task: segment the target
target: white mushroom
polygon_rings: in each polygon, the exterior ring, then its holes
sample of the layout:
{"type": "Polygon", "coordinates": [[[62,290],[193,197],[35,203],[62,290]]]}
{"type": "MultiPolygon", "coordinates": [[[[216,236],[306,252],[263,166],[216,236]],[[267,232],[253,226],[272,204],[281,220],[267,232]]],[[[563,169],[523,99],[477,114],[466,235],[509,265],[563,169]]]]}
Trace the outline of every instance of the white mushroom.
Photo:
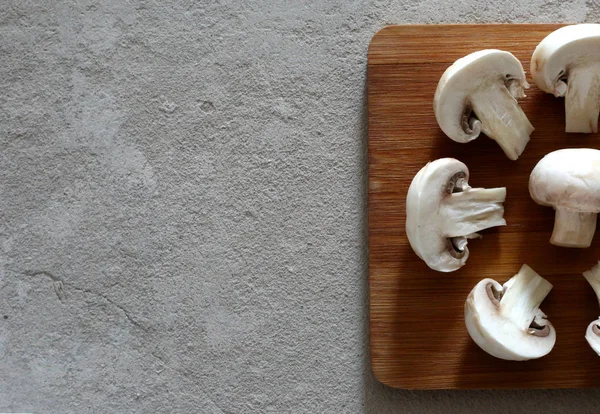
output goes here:
{"type": "MultiPolygon", "coordinates": [[[[594,321],[589,324],[587,328],[585,337],[587,341],[591,347],[596,353],[600,355],[600,316],[599,319],[594,321]]],[[[582,274],[589,283],[593,289],[596,294],[597,298],[600,304],[600,262],[589,270],[582,274]]]]}
{"type": "Polygon", "coordinates": [[[547,93],[551,93],[558,97],[565,97],[566,132],[583,133],[598,132],[598,119],[600,108],[600,24],[580,24],[563,27],[551,33],[538,44],[531,58],[531,73],[534,81],[538,88],[547,93]]]}
{"type": "Polygon", "coordinates": [[[476,232],[490,227],[506,225],[503,205],[506,195],[506,188],[485,189],[481,188],[472,188],[468,185],[469,171],[466,165],[454,158],[443,158],[429,163],[419,171],[412,181],[408,191],[406,203],[406,230],[409,241],[416,254],[432,269],[443,272],[455,271],[465,264],[469,254],[467,246],[468,239],[480,236],[476,232]]]}
{"type": "Polygon", "coordinates": [[[529,191],[533,200],[540,205],[555,207],[555,221],[550,243],[558,246],[584,248],[590,246],[595,232],[596,224],[596,216],[600,209],[600,150],[585,149],[562,149],[550,153],[540,160],[531,173],[529,183],[529,191]]]}
{"type": "Polygon", "coordinates": [[[497,50],[482,50],[459,59],[447,69],[439,81],[434,99],[434,111],[438,124],[445,134],[456,142],[465,143],[477,138],[481,132],[497,142],[510,160],[516,160],[524,150],[534,129],[515,99],[525,97],[524,90],[529,88],[522,65],[516,57],[508,52],[497,50]]]}
{"type": "Polygon", "coordinates": [[[555,330],[539,307],[552,288],[551,284],[528,266],[524,264],[518,273],[502,285],[492,279],[484,279],[477,284],[470,293],[465,303],[465,321],[468,332],[477,345],[492,356],[502,359],[519,361],[539,358],[549,353],[552,349],[556,340],[555,330]]]}

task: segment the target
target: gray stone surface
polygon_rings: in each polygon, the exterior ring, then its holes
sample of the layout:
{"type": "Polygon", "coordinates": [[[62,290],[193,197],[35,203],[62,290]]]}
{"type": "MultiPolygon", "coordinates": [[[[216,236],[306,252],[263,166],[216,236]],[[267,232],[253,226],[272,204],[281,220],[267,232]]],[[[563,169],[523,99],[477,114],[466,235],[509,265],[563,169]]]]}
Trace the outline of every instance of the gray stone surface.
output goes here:
{"type": "Polygon", "coordinates": [[[1,0],[0,15],[0,412],[77,413],[225,413],[284,412],[305,413],[597,412],[598,391],[411,392],[388,389],[372,378],[367,358],[366,135],[365,80],[368,41],[379,28],[393,23],[594,21],[600,10],[593,2],[528,0],[502,6],[492,1],[459,0],[440,4],[434,0],[293,2],[273,0],[250,1],[86,0],[54,1],[1,0]]]}

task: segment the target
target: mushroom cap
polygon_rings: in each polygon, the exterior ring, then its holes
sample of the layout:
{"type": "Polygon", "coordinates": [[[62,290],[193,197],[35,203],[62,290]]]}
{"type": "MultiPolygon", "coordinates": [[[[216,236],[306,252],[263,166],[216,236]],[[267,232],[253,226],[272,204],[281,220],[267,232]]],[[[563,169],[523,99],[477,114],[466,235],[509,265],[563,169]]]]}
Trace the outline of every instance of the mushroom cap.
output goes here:
{"type": "Polygon", "coordinates": [[[559,207],[563,207],[582,212],[600,212],[600,150],[580,148],[578,149],[564,149],[551,152],[542,158],[537,164],[531,173],[529,181],[529,191],[532,199],[541,205],[559,207]]]}
{"type": "Polygon", "coordinates": [[[600,337],[598,332],[600,332],[600,319],[589,324],[587,328],[585,337],[588,343],[593,350],[600,356],[600,337]]]}
{"type": "Polygon", "coordinates": [[[476,92],[490,89],[496,84],[504,85],[508,79],[517,79],[526,84],[525,72],[519,60],[509,52],[493,49],[488,49],[475,52],[457,60],[444,72],[438,84],[434,98],[434,111],[436,119],[440,127],[447,136],[458,142],[466,143],[478,137],[482,126],[478,125],[471,131],[467,132],[464,127],[464,117],[470,105],[470,96],[476,92]]]}
{"type": "Polygon", "coordinates": [[[545,92],[554,93],[558,96],[563,94],[555,92],[555,85],[562,78],[568,76],[569,68],[592,62],[600,62],[600,24],[577,24],[560,28],[551,33],[540,42],[534,51],[531,60],[531,74],[536,85],[545,92]]]}
{"type": "Polygon", "coordinates": [[[409,241],[415,253],[433,269],[444,271],[451,271],[460,268],[467,260],[469,253],[468,248],[464,246],[464,255],[458,259],[450,254],[447,238],[449,236],[442,233],[442,228],[435,219],[439,211],[444,198],[450,195],[453,189],[449,185],[454,177],[459,176],[467,183],[469,178],[469,171],[466,165],[458,160],[451,158],[441,158],[425,165],[414,177],[409,188],[406,201],[406,230],[409,241]]]}
{"type": "Polygon", "coordinates": [[[487,278],[480,281],[471,291],[465,303],[465,320],[468,332],[477,345],[491,355],[501,359],[518,361],[539,358],[549,353],[554,346],[556,339],[555,329],[549,321],[541,318],[545,316],[540,310],[536,319],[543,321],[545,326],[549,327],[549,334],[544,337],[536,336],[528,333],[520,328],[515,321],[509,319],[502,314],[497,302],[492,301],[488,293],[489,285],[498,292],[503,291],[503,286],[495,280],[487,278]]]}

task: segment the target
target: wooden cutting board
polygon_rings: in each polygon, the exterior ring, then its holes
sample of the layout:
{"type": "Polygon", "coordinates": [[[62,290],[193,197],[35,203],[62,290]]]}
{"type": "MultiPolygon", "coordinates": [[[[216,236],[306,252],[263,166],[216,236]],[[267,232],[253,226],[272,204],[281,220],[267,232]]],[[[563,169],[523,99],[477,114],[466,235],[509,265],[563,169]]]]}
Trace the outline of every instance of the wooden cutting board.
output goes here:
{"type": "Polygon", "coordinates": [[[368,146],[369,208],[370,344],[372,368],[380,381],[393,387],[419,389],[520,388],[575,388],[600,386],[600,358],[589,347],[584,338],[586,327],[600,315],[600,307],[592,290],[580,274],[600,260],[600,228],[590,249],[567,249],[549,245],[554,217],[554,210],[534,204],[528,193],[528,176],[535,165],[546,153],[562,148],[581,147],[600,148],[600,134],[564,134],[564,101],[539,91],[530,79],[530,57],[537,44],[559,25],[429,25],[387,27],[374,36],[368,54],[368,93],[369,139],[368,146]],[[519,161],[509,161],[495,142],[483,136],[469,144],[459,144],[448,139],[437,126],[432,107],[433,96],[440,76],[451,63],[469,53],[489,47],[510,51],[522,62],[532,87],[520,104],[536,129],[519,161]],[[484,231],[484,238],[469,242],[471,254],[465,266],[454,273],[440,273],[430,270],[412,251],[405,233],[405,197],[412,178],[427,162],[442,157],[454,157],[466,163],[471,173],[470,184],[475,187],[508,187],[504,211],[508,226],[484,231]],[[512,362],[495,359],[478,348],[468,335],[463,321],[463,306],[468,293],[479,280],[489,276],[502,283],[518,272],[525,262],[553,284],[554,288],[541,307],[557,330],[557,344],[550,354],[538,361],[512,362]]]}

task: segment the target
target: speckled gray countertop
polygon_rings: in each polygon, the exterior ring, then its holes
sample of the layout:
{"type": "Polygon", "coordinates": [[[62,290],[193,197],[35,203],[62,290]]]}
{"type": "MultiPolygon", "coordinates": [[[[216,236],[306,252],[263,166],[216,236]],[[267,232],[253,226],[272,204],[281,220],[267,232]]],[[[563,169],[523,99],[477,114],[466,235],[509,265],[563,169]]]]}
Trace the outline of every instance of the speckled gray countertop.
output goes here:
{"type": "Polygon", "coordinates": [[[375,382],[369,369],[366,219],[366,64],[368,43],[376,30],[391,23],[506,22],[573,22],[597,20],[600,8],[592,1],[521,1],[502,6],[492,1],[325,1],[321,2],[253,1],[85,0],[53,1],[3,0],[0,11],[0,412],[73,413],[259,413],[388,413],[472,413],[597,412],[598,391],[409,392],[389,389],[375,382]]]}

